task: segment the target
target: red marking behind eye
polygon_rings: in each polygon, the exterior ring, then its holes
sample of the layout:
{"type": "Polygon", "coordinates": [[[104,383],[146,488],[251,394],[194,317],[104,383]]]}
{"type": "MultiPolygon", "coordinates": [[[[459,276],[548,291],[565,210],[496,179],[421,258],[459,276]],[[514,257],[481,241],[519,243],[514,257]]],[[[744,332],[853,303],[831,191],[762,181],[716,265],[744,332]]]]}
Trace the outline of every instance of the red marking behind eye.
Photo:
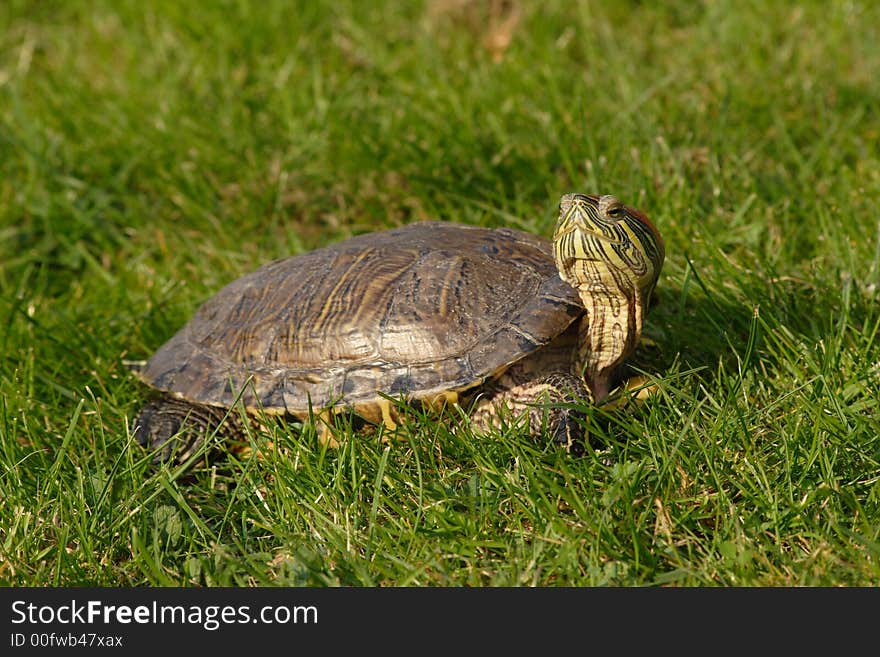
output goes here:
{"type": "Polygon", "coordinates": [[[643,223],[653,234],[661,247],[665,245],[664,244],[662,237],[657,229],[645,214],[635,208],[629,206],[625,206],[628,213],[643,223]]]}

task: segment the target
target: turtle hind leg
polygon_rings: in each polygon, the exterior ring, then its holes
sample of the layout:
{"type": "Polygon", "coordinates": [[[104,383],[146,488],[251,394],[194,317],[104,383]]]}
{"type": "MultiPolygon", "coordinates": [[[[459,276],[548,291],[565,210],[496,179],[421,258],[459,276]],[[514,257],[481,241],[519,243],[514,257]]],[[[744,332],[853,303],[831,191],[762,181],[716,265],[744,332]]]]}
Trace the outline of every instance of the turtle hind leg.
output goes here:
{"type": "Polygon", "coordinates": [[[582,379],[572,374],[560,372],[550,374],[530,381],[513,382],[503,375],[489,393],[478,399],[470,415],[472,422],[478,430],[485,431],[503,426],[503,416],[508,413],[514,418],[526,415],[531,436],[541,436],[546,431],[552,438],[553,442],[576,454],[582,453],[589,437],[584,424],[583,413],[577,407],[585,402],[592,403],[592,394],[582,379]]]}
{"type": "Polygon", "coordinates": [[[169,395],[163,395],[145,403],[135,419],[134,437],[141,446],[153,453],[153,462],[157,464],[163,463],[180,464],[189,459],[202,445],[207,437],[216,431],[224,424],[223,434],[239,434],[241,430],[236,417],[225,409],[188,402],[169,395]]]}

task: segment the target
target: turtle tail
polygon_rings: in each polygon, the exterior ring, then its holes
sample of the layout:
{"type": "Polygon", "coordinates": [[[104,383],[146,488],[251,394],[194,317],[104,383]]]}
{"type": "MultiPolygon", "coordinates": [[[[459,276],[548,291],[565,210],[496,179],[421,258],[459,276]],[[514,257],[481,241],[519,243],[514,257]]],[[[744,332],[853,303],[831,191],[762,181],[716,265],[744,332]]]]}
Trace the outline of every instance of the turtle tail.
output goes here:
{"type": "Polygon", "coordinates": [[[180,464],[189,459],[204,443],[207,437],[218,431],[223,423],[223,434],[239,433],[238,418],[226,409],[188,402],[169,395],[162,395],[146,403],[135,418],[134,437],[141,446],[153,453],[153,462],[157,464],[163,463],[180,464]]]}

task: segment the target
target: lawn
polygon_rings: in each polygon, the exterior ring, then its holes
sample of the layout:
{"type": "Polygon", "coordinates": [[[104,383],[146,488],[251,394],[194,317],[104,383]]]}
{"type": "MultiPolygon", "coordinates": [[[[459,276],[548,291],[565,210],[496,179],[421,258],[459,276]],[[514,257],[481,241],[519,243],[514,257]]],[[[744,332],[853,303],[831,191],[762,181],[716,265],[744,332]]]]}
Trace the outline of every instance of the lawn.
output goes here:
{"type": "Polygon", "coordinates": [[[428,0],[424,2],[93,0],[5,0],[0,7],[0,583],[8,585],[255,585],[617,585],[875,586],[880,579],[880,5],[872,2],[615,2],[428,0]],[[338,450],[319,447],[312,430],[278,421],[252,432],[250,449],[217,448],[196,468],[154,467],[132,437],[132,417],[150,394],[124,363],[147,358],[219,287],[266,262],[370,231],[430,218],[489,226],[510,226],[550,237],[561,193],[613,193],[648,214],[665,238],[667,257],[634,367],[650,376],[657,392],[640,408],[623,412],[588,409],[596,449],[575,457],[515,429],[481,440],[441,418],[415,413],[390,443],[378,429],[346,433],[338,450]]]}

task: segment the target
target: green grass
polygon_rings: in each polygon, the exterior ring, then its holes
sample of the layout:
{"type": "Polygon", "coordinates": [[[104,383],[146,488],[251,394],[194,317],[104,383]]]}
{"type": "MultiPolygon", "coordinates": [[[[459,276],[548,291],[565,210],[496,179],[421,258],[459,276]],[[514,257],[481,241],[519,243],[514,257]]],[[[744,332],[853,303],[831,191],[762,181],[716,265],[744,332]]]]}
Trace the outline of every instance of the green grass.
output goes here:
{"type": "Polygon", "coordinates": [[[21,585],[875,585],[880,579],[880,149],[880,11],[874,2],[771,2],[519,2],[515,25],[488,2],[234,2],[6,0],[0,14],[0,583],[21,585]],[[481,441],[432,418],[415,417],[390,445],[370,430],[327,452],[311,433],[275,424],[252,436],[263,458],[220,452],[191,472],[152,468],[130,436],[131,417],[149,394],[124,367],[123,360],[147,358],[220,286],[272,259],[373,230],[427,218],[523,228],[549,237],[559,196],[570,191],[613,193],[648,213],[665,236],[668,254],[637,366],[655,377],[659,394],[629,415],[591,411],[598,450],[572,458],[515,430],[481,441]]]}

